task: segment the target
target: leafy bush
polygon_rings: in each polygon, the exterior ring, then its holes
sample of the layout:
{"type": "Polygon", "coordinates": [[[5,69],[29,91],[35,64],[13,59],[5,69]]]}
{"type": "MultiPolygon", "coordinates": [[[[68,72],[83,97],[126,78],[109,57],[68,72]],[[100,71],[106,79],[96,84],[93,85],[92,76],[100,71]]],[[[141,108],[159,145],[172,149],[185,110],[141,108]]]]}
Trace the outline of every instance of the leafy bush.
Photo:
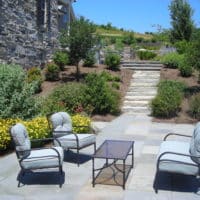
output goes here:
{"type": "Polygon", "coordinates": [[[105,64],[110,68],[108,69],[115,70],[119,70],[120,60],[120,56],[114,53],[107,53],[105,59],[105,64]]]}
{"type": "Polygon", "coordinates": [[[0,150],[4,150],[8,149],[10,145],[11,139],[9,132],[10,127],[15,124],[19,122],[25,125],[29,134],[30,139],[37,139],[46,138],[48,137],[50,133],[49,130],[48,123],[45,117],[38,117],[31,120],[25,121],[24,121],[20,119],[10,119],[12,118],[6,119],[0,119],[0,150]]]}
{"type": "Polygon", "coordinates": [[[177,53],[171,53],[164,55],[161,60],[161,62],[165,65],[170,68],[174,68],[174,69],[179,67],[180,64],[184,58],[184,55],[181,55],[177,53]]]}
{"type": "Polygon", "coordinates": [[[34,84],[30,83],[27,83],[27,79],[25,71],[19,66],[15,65],[8,65],[0,64],[0,110],[1,110],[0,114],[0,118],[20,118],[24,119],[31,118],[38,114],[39,110],[39,106],[36,100],[38,100],[37,99],[33,97],[34,91],[35,93],[35,88],[34,84]]]}
{"type": "Polygon", "coordinates": [[[91,121],[89,117],[78,114],[76,114],[72,116],[72,119],[73,131],[77,133],[89,133],[90,131],[91,121]]]}
{"type": "Polygon", "coordinates": [[[167,80],[163,81],[161,81],[158,86],[158,93],[156,97],[152,100],[151,105],[152,111],[152,115],[156,117],[171,117],[176,115],[180,108],[180,105],[182,101],[184,89],[185,89],[185,85],[183,83],[175,81],[167,80]]]}
{"type": "Polygon", "coordinates": [[[119,95],[116,91],[112,90],[106,82],[106,81],[102,76],[95,73],[90,73],[92,74],[87,75],[86,80],[85,79],[87,87],[85,89],[85,98],[84,96],[85,104],[88,105],[88,104],[94,107],[93,113],[102,114],[106,114],[108,113],[115,114],[119,113],[119,95]]]}
{"type": "Polygon", "coordinates": [[[30,83],[34,83],[35,85],[35,92],[39,92],[41,91],[41,87],[43,80],[41,70],[37,67],[34,67],[30,68],[27,72],[27,82],[30,83]]]}
{"type": "Polygon", "coordinates": [[[9,148],[11,142],[11,138],[9,132],[10,127],[19,121],[19,119],[0,119],[0,151],[3,150],[5,150],[9,148]]]}
{"type": "Polygon", "coordinates": [[[192,75],[193,69],[191,66],[191,65],[188,64],[184,61],[179,64],[179,68],[181,75],[181,76],[186,77],[190,77],[192,75]]]}
{"type": "Polygon", "coordinates": [[[189,46],[189,43],[187,41],[183,40],[181,41],[179,41],[175,43],[175,45],[176,49],[179,54],[183,54],[186,53],[189,46]]]}
{"type": "Polygon", "coordinates": [[[127,33],[129,34],[124,34],[123,37],[122,42],[127,45],[130,45],[136,42],[135,41],[134,33],[127,33]]]}
{"type": "Polygon", "coordinates": [[[54,63],[48,63],[46,67],[45,74],[46,80],[49,81],[55,81],[59,80],[59,74],[60,70],[58,66],[54,63]]]}
{"type": "Polygon", "coordinates": [[[53,60],[59,67],[62,72],[64,70],[64,66],[68,64],[69,62],[69,60],[68,53],[63,51],[59,51],[55,52],[55,53],[53,57],[53,60]]]}
{"type": "Polygon", "coordinates": [[[111,84],[112,88],[119,90],[120,88],[120,87],[119,83],[115,82],[114,82],[111,84]]]}
{"type": "Polygon", "coordinates": [[[94,52],[90,51],[90,53],[89,51],[85,59],[84,60],[84,66],[91,67],[95,64],[95,56],[94,52]]]}
{"type": "Polygon", "coordinates": [[[143,51],[139,50],[138,52],[137,50],[137,54],[141,61],[142,60],[148,60],[152,59],[156,57],[156,53],[155,53],[151,51],[145,51],[147,50],[143,51]]]}
{"type": "Polygon", "coordinates": [[[192,117],[194,117],[196,119],[200,120],[200,94],[197,94],[193,96],[192,97],[189,103],[189,111],[192,117]]]}
{"type": "MultiPolygon", "coordinates": [[[[53,112],[62,111],[66,111],[70,113],[74,113],[75,111],[80,105],[83,106],[83,100],[85,93],[84,94],[85,88],[86,87],[82,84],[78,83],[69,83],[61,86],[59,86],[52,91],[52,93],[43,100],[42,109],[42,114],[48,114],[53,112]]],[[[85,106],[84,109],[86,109],[85,106]]]]}

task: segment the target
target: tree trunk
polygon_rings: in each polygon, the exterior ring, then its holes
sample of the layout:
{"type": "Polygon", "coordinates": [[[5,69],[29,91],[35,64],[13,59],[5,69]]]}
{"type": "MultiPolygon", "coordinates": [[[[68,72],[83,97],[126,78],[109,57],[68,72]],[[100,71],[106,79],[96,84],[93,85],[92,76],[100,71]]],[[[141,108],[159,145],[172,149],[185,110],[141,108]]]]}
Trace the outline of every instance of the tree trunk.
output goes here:
{"type": "Polygon", "coordinates": [[[76,81],[79,82],[80,80],[80,76],[79,63],[76,63],[76,81]]]}

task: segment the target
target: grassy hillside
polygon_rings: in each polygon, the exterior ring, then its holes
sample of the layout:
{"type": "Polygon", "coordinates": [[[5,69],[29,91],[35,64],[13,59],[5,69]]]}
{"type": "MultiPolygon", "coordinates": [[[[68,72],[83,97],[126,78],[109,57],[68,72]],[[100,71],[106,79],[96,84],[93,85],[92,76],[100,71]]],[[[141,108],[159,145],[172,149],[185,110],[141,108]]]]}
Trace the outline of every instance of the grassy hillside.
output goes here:
{"type": "Polygon", "coordinates": [[[114,37],[121,37],[125,34],[128,34],[133,33],[133,34],[135,38],[140,38],[138,37],[146,39],[152,39],[153,36],[149,34],[136,33],[134,32],[126,31],[118,29],[106,29],[101,27],[97,27],[96,29],[96,33],[100,34],[99,35],[111,37],[113,36],[114,37]]]}

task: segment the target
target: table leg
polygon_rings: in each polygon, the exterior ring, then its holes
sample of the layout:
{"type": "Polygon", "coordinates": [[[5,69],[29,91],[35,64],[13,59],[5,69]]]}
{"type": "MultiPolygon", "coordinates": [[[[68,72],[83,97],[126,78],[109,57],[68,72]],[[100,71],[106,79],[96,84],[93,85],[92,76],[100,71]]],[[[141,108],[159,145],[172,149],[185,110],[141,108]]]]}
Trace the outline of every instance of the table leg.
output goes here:
{"type": "Polygon", "coordinates": [[[94,188],[95,184],[95,167],[94,164],[95,166],[94,161],[94,156],[92,159],[92,184],[94,188]]]}
{"type": "Polygon", "coordinates": [[[132,164],[131,168],[135,167],[134,166],[134,144],[133,142],[132,149],[132,164]]]}
{"type": "Polygon", "coordinates": [[[125,191],[125,158],[123,161],[123,188],[125,191]]]}

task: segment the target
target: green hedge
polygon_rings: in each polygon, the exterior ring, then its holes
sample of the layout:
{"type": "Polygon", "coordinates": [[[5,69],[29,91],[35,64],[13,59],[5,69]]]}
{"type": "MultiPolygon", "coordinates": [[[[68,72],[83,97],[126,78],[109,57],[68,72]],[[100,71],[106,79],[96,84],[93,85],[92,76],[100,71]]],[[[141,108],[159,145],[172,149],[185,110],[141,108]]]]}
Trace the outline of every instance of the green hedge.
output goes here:
{"type": "Polygon", "coordinates": [[[185,87],[186,86],[182,83],[177,81],[165,80],[166,81],[161,81],[158,86],[158,92],[157,96],[153,99],[151,103],[152,115],[156,117],[160,117],[167,118],[175,116],[177,113],[179,111],[182,100],[185,87]]]}

